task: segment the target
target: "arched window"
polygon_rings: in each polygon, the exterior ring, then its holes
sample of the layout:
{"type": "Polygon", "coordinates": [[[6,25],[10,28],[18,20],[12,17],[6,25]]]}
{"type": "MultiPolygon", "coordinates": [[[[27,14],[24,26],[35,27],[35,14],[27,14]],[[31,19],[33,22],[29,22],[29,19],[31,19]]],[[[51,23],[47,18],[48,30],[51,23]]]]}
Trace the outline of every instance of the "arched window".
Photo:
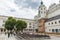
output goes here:
{"type": "Polygon", "coordinates": [[[42,8],[41,9],[42,11],[42,8]]]}
{"type": "Polygon", "coordinates": [[[53,25],[53,22],[52,23],[53,25]]]}
{"type": "Polygon", "coordinates": [[[49,24],[50,26],[50,23],[49,24]]]}
{"type": "Polygon", "coordinates": [[[57,22],[54,23],[57,24],[57,22]]]}
{"type": "Polygon", "coordinates": [[[59,22],[60,24],[60,21],[59,22]]]}

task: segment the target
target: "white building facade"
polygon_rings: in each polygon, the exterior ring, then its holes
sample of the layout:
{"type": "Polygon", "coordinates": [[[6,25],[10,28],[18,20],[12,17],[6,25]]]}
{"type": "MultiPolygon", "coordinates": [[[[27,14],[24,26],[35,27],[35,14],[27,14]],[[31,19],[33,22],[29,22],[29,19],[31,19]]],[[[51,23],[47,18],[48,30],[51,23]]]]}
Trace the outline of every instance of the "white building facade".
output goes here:
{"type": "MultiPolygon", "coordinates": [[[[26,22],[27,24],[27,28],[23,30],[25,31],[23,32],[37,32],[35,31],[40,32],[46,32],[50,33],[48,32],[53,33],[60,33],[60,3],[58,4],[55,3],[50,6],[49,6],[48,10],[47,7],[43,4],[42,0],[41,3],[38,9],[38,14],[33,18],[35,19],[31,19],[19,18],[13,17],[18,20],[22,20],[26,22]],[[37,29],[38,29],[38,30],[37,31],[37,29]]],[[[4,24],[8,17],[9,16],[1,16],[0,14],[0,28],[4,28],[4,24]]]]}
{"type": "MultiPolygon", "coordinates": [[[[22,32],[36,32],[37,28],[36,26],[35,28],[34,22],[35,24],[35,20],[33,19],[28,19],[22,18],[12,17],[15,18],[17,20],[22,20],[26,22],[27,24],[27,28],[23,30],[25,31],[22,32]]],[[[9,16],[4,16],[0,15],[0,33],[2,29],[2,32],[4,32],[4,28],[5,30],[4,25],[9,16]]]]}
{"type": "Polygon", "coordinates": [[[51,5],[48,10],[47,15],[47,19],[45,25],[45,31],[47,32],[60,33],[60,3],[58,4],[55,3],[51,5]]]}
{"type": "Polygon", "coordinates": [[[38,9],[38,15],[35,16],[35,20],[36,19],[38,23],[37,22],[38,27],[37,25],[38,29],[38,31],[41,32],[42,31],[42,32],[55,33],[60,33],[60,3],[58,4],[54,3],[51,5],[50,5],[48,9],[46,7],[43,3],[42,1],[41,4],[38,9]],[[43,31],[41,30],[45,30],[43,31]]]}

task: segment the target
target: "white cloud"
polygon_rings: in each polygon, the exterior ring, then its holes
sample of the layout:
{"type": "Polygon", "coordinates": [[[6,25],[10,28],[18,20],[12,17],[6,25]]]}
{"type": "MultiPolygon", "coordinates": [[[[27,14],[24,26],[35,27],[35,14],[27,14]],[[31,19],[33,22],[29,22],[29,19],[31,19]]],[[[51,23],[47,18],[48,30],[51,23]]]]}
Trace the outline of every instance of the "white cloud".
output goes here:
{"type": "MultiPolygon", "coordinates": [[[[34,17],[37,13],[37,11],[33,9],[29,8],[30,9],[26,8],[21,8],[15,13],[17,13],[16,15],[17,17],[21,17],[25,18],[23,17],[31,19],[34,18],[34,17]],[[19,14],[19,15],[18,16],[18,14],[19,14]]],[[[15,15],[15,14],[14,13],[14,15],[15,15]]]]}
{"type": "MultiPolygon", "coordinates": [[[[0,15],[4,15],[13,16],[24,18],[26,18],[33,19],[36,14],[38,13],[37,10],[38,9],[32,9],[30,5],[29,8],[27,8],[23,7],[23,5],[27,6],[28,4],[29,3],[25,4],[27,3],[23,4],[25,3],[23,2],[27,0],[23,0],[22,4],[18,7],[14,2],[14,0],[0,0],[0,15]],[[10,10],[13,10],[11,9],[15,10],[15,12],[11,12],[10,10]]],[[[56,0],[43,0],[44,3],[47,7],[51,4],[55,2],[56,3],[58,3],[59,0],[58,1],[56,0]]],[[[40,0],[32,0],[32,2],[40,2],[40,0]]]]}

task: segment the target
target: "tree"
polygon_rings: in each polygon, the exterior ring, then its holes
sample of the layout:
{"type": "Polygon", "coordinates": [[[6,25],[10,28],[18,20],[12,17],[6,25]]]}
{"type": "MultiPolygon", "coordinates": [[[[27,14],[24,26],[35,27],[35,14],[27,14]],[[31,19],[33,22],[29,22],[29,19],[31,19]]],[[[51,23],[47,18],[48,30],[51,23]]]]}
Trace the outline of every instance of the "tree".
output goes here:
{"type": "Polygon", "coordinates": [[[5,29],[6,29],[11,32],[13,31],[11,30],[13,30],[16,23],[16,20],[12,17],[8,17],[8,18],[5,23],[5,29]]]}
{"type": "Polygon", "coordinates": [[[17,20],[16,25],[17,32],[18,31],[23,31],[23,28],[24,30],[27,26],[27,23],[26,22],[21,20],[17,20]]]}
{"type": "Polygon", "coordinates": [[[5,29],[9,30],[8,31],[8,38],[11,32],[12,34],[12,30],[16,28],[18,32],[19,31],[23,31],[23,28],[24,30],[27,26],[27,23],[25,21],[19,20],[16,21],[13,17],[8,17],[8,18],[5,23],[5,29]]]}

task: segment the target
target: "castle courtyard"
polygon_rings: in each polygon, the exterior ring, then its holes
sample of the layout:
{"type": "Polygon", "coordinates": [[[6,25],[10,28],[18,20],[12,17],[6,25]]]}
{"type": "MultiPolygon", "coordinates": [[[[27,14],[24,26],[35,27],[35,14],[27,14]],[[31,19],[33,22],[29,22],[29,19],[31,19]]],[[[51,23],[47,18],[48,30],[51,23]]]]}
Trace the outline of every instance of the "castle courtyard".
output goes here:
{"type": "MultiPolygon", "coordinates": [[[[13,35],[8,38],[8,36],[3,33],[2,35],[0,32],[0,40],[26,40],[26,39],[22,38],[23,39],[17,38],[17,37],[13,35]]],[[[60,40],[60,36],[58,36],[52,35],[54,36],[50,36],[50,38],[33,38],[27,39],[27,40],[60,40]]]]}

